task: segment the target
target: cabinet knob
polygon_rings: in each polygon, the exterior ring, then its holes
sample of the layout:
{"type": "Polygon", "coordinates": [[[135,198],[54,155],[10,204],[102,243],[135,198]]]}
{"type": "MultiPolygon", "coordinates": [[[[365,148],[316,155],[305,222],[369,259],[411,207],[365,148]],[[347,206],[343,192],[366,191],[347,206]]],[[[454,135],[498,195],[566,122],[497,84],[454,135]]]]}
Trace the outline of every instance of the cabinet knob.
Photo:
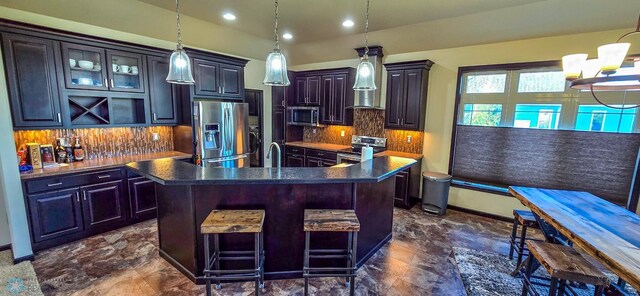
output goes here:
{"type": "Polygon", "coordinates": [[[107,87],[109,86],[108,81],[109,80],[105,78],[104,81],[104,86],[107,87]]]}
{"type": "Polygon", "coordinates": [[[80,202],[80,198],[78,194],[76,194],[76,200],[78,204],[80,202]]]}
{"type": "Polygon", "coordinates": [[[157,116],[155,112],[153,114],[153,120],[156,121],[157,120],[157,116]]]}
{"type": "Polygon", "coordinates": [[[57,118],[58,122],[62,123],[60,122],[62,122],[61,116],[61,113],[57,113],[57,118]]]}
{"type": "Polygon", "coordinates": [[[111,88],[114,88],[114,81],[112,78],[110,81],[111,88]]]}
{"type": "Polygon", "coordinates": [[[87,200],[86,193],[85,191],[82,192],[83,198],[83,200],[86,201],[87,200]]]}

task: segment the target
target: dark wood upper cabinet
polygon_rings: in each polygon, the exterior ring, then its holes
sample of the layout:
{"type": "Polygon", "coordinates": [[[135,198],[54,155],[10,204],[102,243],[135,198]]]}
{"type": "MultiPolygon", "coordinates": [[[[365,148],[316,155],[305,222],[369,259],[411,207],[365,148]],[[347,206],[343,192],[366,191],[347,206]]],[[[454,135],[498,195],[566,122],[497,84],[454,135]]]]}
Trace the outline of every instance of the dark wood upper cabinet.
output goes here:
{"type": "Polygon", "coordinates": [[[321,77],[321,90],[320,94],[321,120],[321,124],[346,125],[352,125],[353,121],[353,109],[347,109],[347,106],[353,105],[354,92],[351,88],[355,78],[355,69],[349,68],[341,68],[343,69],[324,70],[324,73],[321,77]]]}
{"type": "Polygon", "coordinates": [[[79,232],[83,230],[83,222],[81,202],[77,188],[68,190],[50,192],[32,195],[28,195],[28,205],[30,213],[30,223],[34,241],[38,242],[79,232]]]}
{"type": "Polygon", "coordinates": [[[424,61],[405,62],[390,64],[385,64],[387,71],[387,85],[385,117],[385,128],[393,129],[416,130],[423,130],[425,121],[427,98],[428,75],[433,62],[429,60],[422,60],[424,61]]]}
{"type": "Polygon", "coordinates": [[[316,75],[310,76],[297,76],[295,80],[295,105],[313,105],[317,106],[320,105],[321,81],[321,77],[316,75]]]}
{"type": "Polygon", "coordinates": [[[135,92],[140,93],[145,93],[145,74],[146,72],[144,59],[143,55],[125,52],[123,51],[107,50],[106,53],[108,63],[107,68],[109,79],[109,89],[112,91],[135,92]]]}
{"type": "Polygon", "coordinates": [[[71,89],[96,90],[108,90],[109,86],[107,73],[107,69],[111,69],[112,65],[106,63],[106,52],[104,48],[64,42],[62,44],[62,63],[64,71],[64,79],[66,88],[71,89]]]}
{"type": "Polygon", "coordinates": [[[18,128],[23,127],[58,127],[62,126],[61,104],[56,73],[56,50],[59,43],[50,40],[13,34],[6,33],[2,34],[4,58],[10,103],[14,126],[18,128]]]}
{"type": "Polygon", "coordinates": [[[194,78],[195,82],[194,86],[194,94],[197,96],[219,96],[221,92],[221,89],[219,81],[220,73],[219,75],[220,69],[218,63],[197,59],[193,59],[194,78]]]}
{"type": "Polygon", "coordinates": [[[156,198],[155,182],[143,177],[137,177],[128,179],[129,191],[129,200],[132,218],[138,220],[144,220],[154,218],[156,214],[157,205],[156,198]]]}
{"type": "Polygon", "coordinates": [[[211,61],[202,59],[194,58],[193,61],[195,85],[193,87],[195,96],[219,98],[238,99],[244,99],[244,67],[240,66],[211,61]]]}
{"type": "Polygon", "coordinates": [[[169,65],[168,58],[147,56],[149,83],[149,88],[151,116],[151,122],[155,124],[174,124],[178,123],[178,97],[174,86],[166,81],[166,76],[169,70],[169,65]]]}
{"type": "Polygon", "coordinates": [[[404,70],[395,70],[393,71],[388,71],[387,76],[387,95],[385,117],[385,128],[401,128],[401,123],[400,119],[402,116],[402,112],[404,100],[404,70]]]}
{"type": "Polygon", "coordinates": [[[124,207],[125,203],[124,196],[124,190],[123,181],[117,181],[82,187],[81,190],[83,202],[83,212],[85,229],[97,228],[111,226],[115,223],[120,222],[124,222],[126,218],[124,207]]]}
{"type": "Polygon", "coordinates": [[[321,84],[320,117],[320,122],[323,124],[331,124],[333,119],[332,116],[333,116],[334,106],[333,107],[334,88],[335,78],[331,75],[326,75],[321,77],[321,84]]]}
{"type": "Polygon", "coordinates": [[[220,64],[221,84],[221,94],[226,97],[233,97],[242,98],[242,94],[244,89],[244,68],[239,66],[228,65],[220,64]]]}

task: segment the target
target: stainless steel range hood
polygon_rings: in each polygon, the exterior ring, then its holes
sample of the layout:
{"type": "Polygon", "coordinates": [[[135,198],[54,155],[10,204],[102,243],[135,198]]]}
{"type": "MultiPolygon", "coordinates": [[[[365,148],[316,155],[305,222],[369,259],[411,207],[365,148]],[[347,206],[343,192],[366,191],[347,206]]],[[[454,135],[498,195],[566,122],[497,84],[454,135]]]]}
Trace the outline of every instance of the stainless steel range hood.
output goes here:
{"type": "MultiPolygon", "coordinates": [[[[377,89],[373,91],[355,91],[354,102],[352,108],[371,109],[385,109],[381,107],[381,92],[382,74],[383,66],[382,68],[383,48],[380,46],[370,46],[368,54],[370,62],[373,64],[375,72],[374,73],[375,77],[374,78],[377,89]]],[[[364,56],[365,47],[355,49],[360,57],[364,56]]]]}

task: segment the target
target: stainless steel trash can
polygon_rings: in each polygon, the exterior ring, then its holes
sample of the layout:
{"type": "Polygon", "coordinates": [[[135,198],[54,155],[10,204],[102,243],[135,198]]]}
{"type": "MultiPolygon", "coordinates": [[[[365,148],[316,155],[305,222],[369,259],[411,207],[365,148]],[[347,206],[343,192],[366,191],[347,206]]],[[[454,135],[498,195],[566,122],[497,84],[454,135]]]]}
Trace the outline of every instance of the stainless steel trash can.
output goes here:
{"type": "Polygon", "coordinates": [[[450,175],[434,172],[423,172],[423,179],[422,204],[422,210],[430,214],[443,215],[445,214],[448,201],[449,190],[451,181],[451,177],[450,175]]]}

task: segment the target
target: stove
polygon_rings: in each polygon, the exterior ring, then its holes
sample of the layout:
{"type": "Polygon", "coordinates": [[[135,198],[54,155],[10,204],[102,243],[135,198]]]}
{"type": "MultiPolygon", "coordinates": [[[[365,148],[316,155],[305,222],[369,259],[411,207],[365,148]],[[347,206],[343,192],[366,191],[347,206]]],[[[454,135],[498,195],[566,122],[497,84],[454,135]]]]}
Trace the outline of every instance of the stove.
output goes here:
{"type": "Polygon", "coordinates": [[[362,148],[367,146],[367,145],[373,148],[373,153],[375,154],[386,150],[386,138],[382,138],[362,136],[358,136],[354,135],[351,142],[352,147],[341,150],[338,151],[337,158],[337,163],[357,163],[361,161],[362,148]]]}

